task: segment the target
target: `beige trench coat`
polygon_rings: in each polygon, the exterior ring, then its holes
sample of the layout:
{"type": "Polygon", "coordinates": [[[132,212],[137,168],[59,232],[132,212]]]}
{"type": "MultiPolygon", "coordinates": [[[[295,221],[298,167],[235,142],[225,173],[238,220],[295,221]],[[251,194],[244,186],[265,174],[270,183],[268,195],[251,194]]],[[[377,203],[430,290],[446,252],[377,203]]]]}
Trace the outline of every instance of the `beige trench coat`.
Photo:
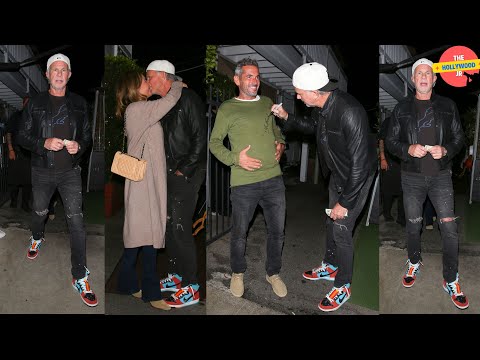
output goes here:
{"type": "Polygon", "coordinates": [[[163,98],[153,101],[141,101],[130,104],[126,110],[126,128],[128,144],[128,154],[140,158],[142,153],[142,149],[144,145],[143,156],[147,163],[146,173],[144,179],[137,182],[126,179],[124,196],[125,202],[125,217],[123,233],[124,248],[132,248],[151,245],[156,249],[165,247],[165,235],[167,212],[167,194],[166,165],[163,129],[159,121],[176,103],[181,96],[182,88],[182,83],[174,82],[168,94],[163,98]]]}

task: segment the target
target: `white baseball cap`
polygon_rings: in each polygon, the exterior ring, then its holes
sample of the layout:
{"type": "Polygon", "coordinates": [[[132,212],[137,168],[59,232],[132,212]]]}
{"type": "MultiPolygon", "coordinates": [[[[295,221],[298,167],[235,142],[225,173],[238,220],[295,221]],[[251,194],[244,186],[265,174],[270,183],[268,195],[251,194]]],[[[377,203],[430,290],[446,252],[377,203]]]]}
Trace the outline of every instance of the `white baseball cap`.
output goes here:
{"type": "Polygon", "coordinates": [[[146,70],[147,71],[151,70],[156,71],[162,71],[170,74],[175,76],[178,81],[182,81],[181,77],[175,75],[175,68],[173,64],[166,60],[153,60],[148,66],[146,70]]]}
{"type": "Polygon", "coordinates": [[[293,86],[300,89],[305,90],[311,90],[330,91],[334,90],[338,88],[337,80],[333,79],[329,79],[328,74],[326,67],[316,62],[304,64],[297,68],[293,74],[292,81],[293,86]]]}
{"type": "Polygon", "coordinates": [[[61,61],[67,64],[69,70],[71,71],[70,59],[66,56],[63,54],[59,53],[50,57],[47,62],[47,71],[48,71],[52,63],[57,61],[61,61]]]}
{"type": "Polygon", "coordinates": [[[414,63],[412,67],[412,76],[416,75],[415,74],[415,71],[416,67],[420,65],[425,65],[423,64],[430,66],[433,70],[433,62],[425,58],[421,58],[414,63]]]}

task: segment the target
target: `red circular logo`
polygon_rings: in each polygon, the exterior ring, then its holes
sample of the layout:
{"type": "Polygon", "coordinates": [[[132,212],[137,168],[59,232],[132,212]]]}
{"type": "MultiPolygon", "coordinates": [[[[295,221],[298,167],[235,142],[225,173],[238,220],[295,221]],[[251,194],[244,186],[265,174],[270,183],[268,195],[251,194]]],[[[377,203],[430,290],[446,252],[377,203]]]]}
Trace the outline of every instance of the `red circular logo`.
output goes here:
{"type": "MultiPolygon", "coordinates": [[[[445,82],[452,86],[457,87],[463,87],[467,86],[468,82],[472,81],[472,75],[479,73],[479,70],[466,70],[464,71],[460,69],[455,71],[445,72],[441,72],[440,75],[445,82]]],[[[455,46],[446,50],[439,59],[439,63],[444,62],[460,61],[469,60],[474,60],[478,59],[477,55],[470,48],[463,46],[455,46]]]]}

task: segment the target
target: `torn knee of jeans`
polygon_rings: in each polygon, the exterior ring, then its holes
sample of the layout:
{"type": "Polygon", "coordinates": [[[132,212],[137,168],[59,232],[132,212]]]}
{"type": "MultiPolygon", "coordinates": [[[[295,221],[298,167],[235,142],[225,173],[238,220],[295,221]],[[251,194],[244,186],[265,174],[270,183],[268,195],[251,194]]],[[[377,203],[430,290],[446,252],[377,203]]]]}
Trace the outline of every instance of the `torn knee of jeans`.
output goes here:
{"type": "Polygon", "coordinates": [[[459,218],[460,217],[445,217],[447,218],[442,218],[440,219],[440,223],[445,223],[452,222],[459,218]]]}
{"type": "Polygon", "coordinates": [[[334,220],[333,224],[339,226],[340,230],[341,231],[346,230],[344,231],[348,231],[348,229],[346,225],[338,223],[335,221],[334,220]]]}
{"type": "Polygon", "coordinates": [[[47,209],[39,211],[35,211],[37,215],[42,216],[43,216],[47,215],[49,211],[48,208],[47,209]]]}
{"type": "Polygon", "coordinates": [[[83,219],[83,212],[79,212],[81,213],[67,214],[66,213],[66,217],[70,219],[71,218],[74,216],[81,216],[83,219]]]}
{"type": "Polygon", "coordinates": [[[422,222],[423,221],[423,217],[420,216],[420,217],[409,219],[408,218],[409,222],[411,222],[413,224],[417,224],[422,222]]]}

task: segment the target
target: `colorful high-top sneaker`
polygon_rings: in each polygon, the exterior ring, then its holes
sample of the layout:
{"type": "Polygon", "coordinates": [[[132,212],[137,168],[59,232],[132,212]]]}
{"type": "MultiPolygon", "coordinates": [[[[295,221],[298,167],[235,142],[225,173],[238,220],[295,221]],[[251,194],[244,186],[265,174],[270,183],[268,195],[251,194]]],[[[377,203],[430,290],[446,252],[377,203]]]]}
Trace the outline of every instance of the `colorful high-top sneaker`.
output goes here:
{"type": "Polygon", "coordinates": [[[404,276],[403,275],[402,282],[403,286],[408,288],[413,286],[415,282],[417,276],[419,272],[420,265],[423,265],[423,263],[419,261],[418,263],[414,264],[411,263],[409,259],[407,259],[408,268],[407,269],[404,276]]]}
{"type": "Polygon", "coordinates": [[[168,291],[177,292],[181,287],[182,277],[177,274],[167,274],[169,275],[165,278],[160,280],[160,288],[161,292],[168,291]]]}
{"type": "Polygon", "coordinates": [[[33,236],[31,236],[30,239],[30,246],[27,252],[27,258],[32,260],[36,258],[38,256],[38,252],[42,244],[45,240],[46,239],[42,238],[38,240],[33,239],[33,236]]]}
{"type": "Polygon", "coordinates": [[[192,284],[185,287],[183,287],[174,294],[167,298],[165,302],[172,307],[179,308],[195,304],[199,302],[200,295],[198,289],[199,291],[199,284],[192,284]]]}
{"type": "Polygon", "coordinates": [[[336,276],[338,272],[338,267],[336,267],[330,264],[323,261],[322,261],[321,265],[318,267],[308,271],[303,272],[303,277],[306,279],[316,281],[316,280],[320,280],[322,279],[330,281],[334,281],[336,276]]]}
{"type": "Polygon", "coordinates": [[[350,286],[349,282],[339,288],[333,287],[332,289],[326,296],[318,305],[319,309],[326,312],[334,311],[341,307],[351,296],[350,286]]]}
{"type": "Polygon", "coordinates": [[[443,283],[443,287],[446,292],[451,296],[451,299],[455,306],[460,309],[464,309],[468,308],[469,304],[467,297],[464,294],[461,290],[458,281],[458,273],[455,281],[448,283],[444,280],[443,283]]]}
{"type": "Polygon", "coordinates": [[[93,307],[98,305],[98,300],[95,295],[90,286],[88,280],[88,275],[90,274],[89,270],[85,267],[86,271],[85,277],[80,279],[73,279],[72,284],[73,288],[79,293],[81,297],[83,302],[88,306],[93,307]]]}

